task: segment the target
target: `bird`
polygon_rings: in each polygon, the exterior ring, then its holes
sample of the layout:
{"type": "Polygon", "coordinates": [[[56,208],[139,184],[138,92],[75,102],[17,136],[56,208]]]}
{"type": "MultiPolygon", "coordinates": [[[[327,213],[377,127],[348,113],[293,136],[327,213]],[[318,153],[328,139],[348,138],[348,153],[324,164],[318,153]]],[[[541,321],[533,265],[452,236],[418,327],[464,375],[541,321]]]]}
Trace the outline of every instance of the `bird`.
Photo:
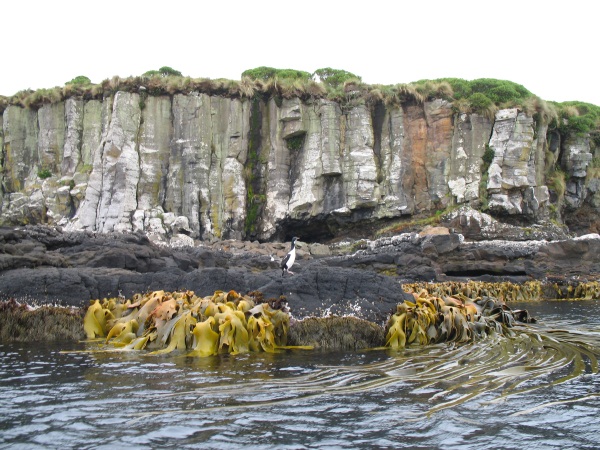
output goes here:
{"type": "Polygon", "coordinates": [[[282,278],[286,272],[293,275],[294,273],[290,271],[291,268],[295,261],[296,255],[295,246],[295,242],[300,238],[293,237],[291,241],[291,248],[290,250],[281,262],[282,278]]]}

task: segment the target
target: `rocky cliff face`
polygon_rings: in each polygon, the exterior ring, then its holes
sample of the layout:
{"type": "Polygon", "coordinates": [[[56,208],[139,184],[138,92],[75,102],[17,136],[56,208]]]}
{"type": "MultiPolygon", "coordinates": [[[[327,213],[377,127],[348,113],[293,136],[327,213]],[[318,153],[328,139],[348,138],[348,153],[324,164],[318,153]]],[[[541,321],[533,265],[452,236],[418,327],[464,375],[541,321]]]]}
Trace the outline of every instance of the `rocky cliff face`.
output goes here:
{"type": "Polygon", "coordinates": [[[444,99],[392,107],[383,104],[350,106],[326,100],[242,100],[197,94],[154,97],[143,93],[120,92],[101,101],[72,98],[34,110],[10,106],[3,112],[0,144],[2,151],[0,224],[8,225],[35,223],[59,224],[68,229],[102,232],[143,230],[155,239],[186,243],[192,239],[282,239],[298,233],[307,241],[333,236],[338,230],[361,221],[430,213],[460,204],[488,208],[493,214],[536,222],[586,208],[597,211],[600,182],[590,169],[595,149],[588,136],[550,136],[546,124],[516,109],[500,110],[493,121],[476,114],[457,114],[444,99]],[[546,175],[556,165],[566,174],[564,191],[547,187],[546,175]]]}

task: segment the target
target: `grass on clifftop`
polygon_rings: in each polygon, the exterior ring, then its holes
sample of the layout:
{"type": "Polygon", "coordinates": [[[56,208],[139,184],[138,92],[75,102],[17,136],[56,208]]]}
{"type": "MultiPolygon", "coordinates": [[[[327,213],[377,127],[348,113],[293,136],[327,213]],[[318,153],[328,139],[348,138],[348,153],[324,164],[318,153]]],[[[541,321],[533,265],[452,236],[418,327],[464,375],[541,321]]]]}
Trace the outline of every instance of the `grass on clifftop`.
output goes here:
{"type": "Polygon", "coordinates": [[[393,107],[408,103],[421,103],[435,99],[443,99],[451,103],[457,112],[476,113],[492,119],[498,109],[517,107],[532,116],[536,116],[563,132],[580,134],[600,129],[600,107],[582,102],[546,102],[533,94],[523,86],[510,81],[485,78],[473,80],[454,78],[443,78],[432,80],[420,80],[415,83],[387,85],[362,83],[361,77],[346,71],[328,68],[319,69],[312,74],[300,70],[260,67],[244,71],[240,80],[197,78],[179,75],[179,71],[169,68],[162,68],[158,71],[149,71],[140,76],[121,78],[117,76],[93,85],[86,76],[78,76],[61,87],[33,90],[23,90],[10,97],[0,96],[0,113],[9,105],[36,109],[45,104],[59,102],[71,97],[87,100],[109,97],[120,91],[142,93],[154,96],[184,94],[198,92],[213,96],[244,99],[260,98],[276,100],[298,98],[305,101],[311,99],[329,99],[337,102],[345,109],[360,105],[372,106],[378,102],[393,107]]]}

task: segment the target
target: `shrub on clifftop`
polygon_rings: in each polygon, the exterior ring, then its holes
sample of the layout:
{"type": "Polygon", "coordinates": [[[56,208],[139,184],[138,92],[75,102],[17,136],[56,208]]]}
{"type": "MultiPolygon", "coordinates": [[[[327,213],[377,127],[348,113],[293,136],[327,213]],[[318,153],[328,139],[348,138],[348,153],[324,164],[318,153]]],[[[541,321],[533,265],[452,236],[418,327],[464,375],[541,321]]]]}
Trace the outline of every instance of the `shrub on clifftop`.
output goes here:
{"type": "Polygon", "coordinates": [[[175,76],[179,77],[183,76],[181,72],[167,66],[163,66],[157,70],[151,70],[144,73],[143,76],[149,77],[154,76],[163,76],[161,77],[175,76]]]}
{"type": "Polygon", "coordinates": [[[313,76],[317,76],[321,82],[328,86],[335,88],[343,84],[347,81],[353,79],[361,81],[362,79],[361,77],[353,74],[344,70],[334,69],[328,67],[326,68],[317,69],[313,74],[313,76]]]}
{"type": "Polygon", "coordinates": [[[560,120],[558,126],[559,130],[565,133],[582,134],[587,133],[600,127],[600,107],[589,103],[574,101],[570,101],[557,104],[559,111],[559,116],[560,120]]]}
{"type": "Polygon", "coordinates": [[[247,77],[254,80],[260,80],[265,81],[276,78],[281,79],[291,79],[310,80],[312,77],[310,73],[303,71],[292,69],[278,69],[265,66],[261,66],[256,68],[247,70],[242,73],[242,78],[247,77]]]}
{"type": "Polygon", "coordinates": [[[65,85],[70,85],[74,84],[77,85],[87,85],[92,84],[90,79],[86,76],[80,75],[65,83],[65,85]]]}

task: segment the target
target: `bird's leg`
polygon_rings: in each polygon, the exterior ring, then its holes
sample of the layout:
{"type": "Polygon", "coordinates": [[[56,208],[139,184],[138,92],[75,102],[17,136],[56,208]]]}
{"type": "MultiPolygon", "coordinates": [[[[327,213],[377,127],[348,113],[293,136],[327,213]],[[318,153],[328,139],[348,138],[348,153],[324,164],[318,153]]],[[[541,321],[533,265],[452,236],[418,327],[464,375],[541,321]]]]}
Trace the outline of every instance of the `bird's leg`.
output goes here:
{"type": "Polygon", "coordinates": [[[287,273],[290,273],[288,274],[294,275],[294,273],[292,271],[288,270],[287,269],[287,273]]]}

